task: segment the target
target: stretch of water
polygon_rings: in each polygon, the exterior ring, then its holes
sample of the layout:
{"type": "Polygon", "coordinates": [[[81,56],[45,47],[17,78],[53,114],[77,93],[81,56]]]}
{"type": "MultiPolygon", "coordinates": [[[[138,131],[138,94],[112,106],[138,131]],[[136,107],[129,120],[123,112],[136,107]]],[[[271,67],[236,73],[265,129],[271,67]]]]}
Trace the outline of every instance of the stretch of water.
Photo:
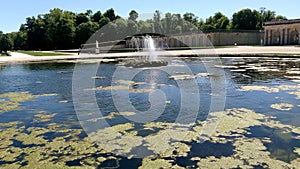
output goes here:
{"type": "MultiPolygon", "coordinates": [[[[86,135],[82,132],[70,135],[66,133],[82,129],[74,109],[72,94],[72,80],[75,63],[41,63],[36,64],[1,65],[0,70],[0,112],[0,129],[1,140],[0,151],[7,154],[13,152],[20,155],[12,156],[5,155],[0,157],[0,165],[14,164],[24,166],[36,163],[41,164],[45,162],[50,164],[83,167],[87,165],[101,167],[137,168],[145,162],[144,160],[115,155],[111,152],[102,151],[101,146],[82,144],[76,148],[76,144],[85,141],[86,135]],[[35,96],[40,96],[20,102],[16,97],[5,108],[5,104],[11,96],[4,95],[10,93],[16,93],[22,96],[22,92],[35,96]],[[37,133],[30,132],[33,127],[37,133]],[[9,122],[18,122],[16,126],[9,122]],[[76,156],[75,151],[82,154],[76,156]]],[[[293,60],[289,59],[263,58],[235,58],[227,59],[222,59],[223,66],[213,65],[217,68],[224,68],[226,76],[226,86],[227,93],[225,109],[245,108],[267,116],[271,116],[282,125],[300,127],[300,108],[298,95],[299,89],[299,64],[293,60]],[[288,103],[287,107],[276,108],[277,104],[288,103]]],[[[255,125],[246,129],[248,133],[240,135],[239,130],[231,132],[232,136],[222,136],[229,141],[218,143],[214,141],[208,141],[202,144],[181,141],[190,147],[185,157],[180,154],[166,155],[158,158],[162,160],[172,160],[172,164],[184,167],[191,167],[198,164],[193,160],[196,156],[202,159],[212,156],[216,158],[237,158],[236,153],[243,150],[234,150],[241,139],[264,140],[271,139],[262,143],[270,153],[271,159],[276,159],[288,163],[300,157],[294,152],[294,148],[300,145],[299,134],[291,132],[288,127],[278,128],[268,125],[267,121],[261,120],[262,125],[258,125],[259,121],[255,121],[255,125]]],[[[118,91],[117,96],[126,95],[132,105],[139,111],[146,111],[151,108],[149,101],[150,96],[148,90],[159,90],[165,93],[167,99],[165,110],[155,122],[171,123],[175,121],[181,106],[181,89],[178,80],[171,78],[167,73],[155,68],[147,69],[143,68],[133,77],[132,82],[120,81],[113,90],[118,91]],[[130,88],[129,96],[124,90],[124,84],[130,88]]],[[[88,78],[95,79],[95,87],[101,87],[94,90],[96,102],[107,122],[112,126],[129,123],[127,116],[115,115],[111,112],[117,112],[113,99],[116,94],[111,90],[106,90],[106,86],[110,88],[114,74],[119,65],[115,63],[101,63],[97,74],[88,78]]],[[[218,78],[213,76],[203,77],[191,77],[198,85],[200,100],[199,112],[197,112],[197,120],[201,121],[205,119],[209,111],[212,97],[211,90],[212,78],[218,78]]],[[[182,61],[189,66],[193,74],[206,73],[207,67],[202,63],[214,61],[209,59],[204,61],[199,58],[189,58],[175,59],[167,65],[180,69],[182,61]]],[[[161,126],[152,127],[144,127],[137,122],[134,128],[129,129],[122,133],[129,134],[151,138],[165,128],[161,126]]],[[[154,53],[155,45],[151,36],[145,36],[144,41],[144,48],[154,53]]],[[[77,63],[87,70],[100,63],[77,63]]],[[[186,107],[193,107],[194,101],[186,102],[186,107]]],[[[114,143],[110,141],[105,144],[112,145],[113,150],[114,143]]],[[[263,167],[263,163],[252,166],[263,167]]],[[[88,116],[93,113],[86,110],[88,116]]],[[[127,147],[129,143],[124,143],[123,147],[127,147]]],[[[147,151],[154,150],[150,147],[147,151]]],[[[183,72],[177,72],[179,76],[183,72]]],[[[94,89],[85,89],[89,91],[94,89]]]]}

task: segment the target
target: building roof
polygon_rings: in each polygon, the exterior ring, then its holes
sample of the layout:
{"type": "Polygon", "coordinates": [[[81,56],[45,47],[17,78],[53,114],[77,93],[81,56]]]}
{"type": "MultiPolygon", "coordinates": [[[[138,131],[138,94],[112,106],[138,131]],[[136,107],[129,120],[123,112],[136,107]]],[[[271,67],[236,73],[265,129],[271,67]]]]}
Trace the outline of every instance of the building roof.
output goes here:
{"type": "Polygon", "coordinates": [[[280,25],[285,24],[289,24],[300,23],[300,19],[292,19],[288,20],[279,20],[267,22],[265,22],[265,26],[280,25]]]}

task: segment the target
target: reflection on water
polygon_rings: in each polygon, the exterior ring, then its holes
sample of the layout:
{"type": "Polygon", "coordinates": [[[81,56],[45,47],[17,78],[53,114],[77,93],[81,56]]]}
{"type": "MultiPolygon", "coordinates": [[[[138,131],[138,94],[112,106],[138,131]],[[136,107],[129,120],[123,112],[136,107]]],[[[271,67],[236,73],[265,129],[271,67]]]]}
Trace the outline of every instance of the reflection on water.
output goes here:
{"type": "MultiPolygon", "coordinates": [[[[16,65],[0,65],[0,166],[10,168],[43,166],[47,168],[63,167],[102,168],[109,167],[128,168],[175,168],[186,167],[195,168],[199,167],[208,168],[217,166],[227,168],[251,168],[297,167],[300,163],[300,105],[299,101],[300,83],[300,60],[293,59],[265,58],[222,58],[223,65],[213,65],[217,69],[224,69],[226,74],[226,84],[227,94],[225,112],[220,112],[223,116],[216,130],[216,134],[203,144],[199,142],[200,133],[209,110],[212,96],[211,90],[211,80],[218,77],[208,73],[202,62],[211,62],[210,59],[199,60],[198,58],[182,58],[192,71],[193,75],[187,75],[177,69],[176,76],[171,76],[162,70],[153,68],[140,71],[134,78],[129,81],[125,79],[114,82],[112,78],[117,67],[115,62],[102,63],[96,75],[90,78],[95,80],[95,88],[90,88],[85,90],[95,92],[98,106],[102,113],[101,117],[87,110],[88,123],[93,124],[104,121],[114,127],[115,134],[104,128],[94,125],[90,130],[96,136],[102,135],[104,139],[95,144],[92,137],[88,137],[79,124],[73,104],[72,95],[72,80],[74,63],[47,63],[16,65]],[[113,97],[116,93],[121,96],[129,93],[130,103],[139,111],[146,111],[152,108],[149,101],[150,93],[157,89],[165,93],[165,109],[158,119],[148,123],[135,123],[129,120],[138,114],[132,111],[118,112],[113,101],[113,97]],[[194,80],[199,86],[200,105],[195,124],[174,123],[181,107],[181,90],[178,81],[194,80]],[[152,155],[143,159],[133,158],[136,153],[142,153],[152,155]],[[164,145],[170,143],[174,145],[171,149],[165,149],[164,145]],[[176,136],[185,133],[186,137],[180,140],[176,136]],[[162,133],[167,130],[172,134],[167,136],[162,133]],[[125,153],[129,155],[124,157],[120,155],[125,153]],[[184,131],[184,127],[191,130],[184,131]]],[[[97,63],[80,63],[87,68],[97,63]]],[[[168,66],[180,67],[180,62],[174,62],[168,66]]],[[[218,117],[218,113],[212,114],[218,117]]]]}

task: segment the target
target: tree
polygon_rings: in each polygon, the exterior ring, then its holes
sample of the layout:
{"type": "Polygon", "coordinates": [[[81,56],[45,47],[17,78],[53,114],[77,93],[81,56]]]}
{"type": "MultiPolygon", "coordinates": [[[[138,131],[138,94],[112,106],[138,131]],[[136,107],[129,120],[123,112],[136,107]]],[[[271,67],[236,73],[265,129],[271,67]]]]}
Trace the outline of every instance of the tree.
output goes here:
{"type": "Polygon", "coordinates": [[[102,13],[99,11],[98,11],[91,16],[91,21],[99,23],[99,21],[100,21],[102,17],[102,13]]]}
{"type": "Polygon", "coordinates": [[[11,38],[6,34],[2,34],[0,37],[0,49],[1,53],[3,51],[6,53],[13,48],[13,42],[11,38]]]}
{"type": "Polygon", "coordinates": [[[46,17],[44,15],[39,15],[37,18],[33,17],[28,17],[24,26],[23,28],[22,25],[20,29],[24,29],[24,33],[25,31],[27,36],[26,39],[26,43],[29,49],[38,50],[47,48],[46,47],[46,39],[45,35],[46,31],[46,26],[45,19],[42,17],[46,17]]]}
{"type": "Polygon", "coordinates": [[[99,22],[99,28],[100,28],[106,25],[110,22],[110,19],[104,16],[103,15],[99,22]]]}
{"type": "Polygon", "coordinates": [[[76,36],[75,40],[76,44],[76,47],[80,47],[80,45],[85,43],[98,29],[99,28],[99,24],[95,22],[94,22],[89,21],[85,23],[81,23],[76,29],[76,36]]]}
{"type": "Polygon", "coordinates": [[[116,16],[113,8],[111,8],[107,10],[103,15],[105,17],[106,17],[111,21],[118,19],[119,17],[116,16]]]}
{"type": "Polygon", "coordinates": [[[12,32],[8,34],[8,35],[12,41],[13,43],[13,49],[16,50],[26,49],[26,33],[21,31],[17,32],[12,32]]]}
{"type": "Polygon", "coordinates": [[[132,20],[128,20],[127,23],[127,32],[129,35],[133,35],[138,34],[139,31],[137,23],[132,20]]]}
{"type": "Polygon", "coordinates": [[[89,20],[87,13],[80,13],[76,15],[76,26],[80,25],[80,24],[88,22],[89,20]]]}
{"type": "Polygon", "coordinates": [[[158,10],[156,10],[153,17],[153,21],[154,31],[157,33],[162,33],[162,29],[161,18],[161,12],[158,10]]]}
{"type": "Polygon", "coordinates": [[[275,19],[280,20],[286,20],[287,18],[286,17],[281,15],[277,15],[275,18],[275,19]]]}
{"type": "Polygon", "coordinates": [[[191,13],[185,13],[183,16],[184,19],[189,22],[195,25],[197,25],[198,19],[197,15],[196,17],[195,14],[191,13]]]}
{"type": "Polygon", "coordinates": [[[228,18],[220,12],[218,12],[213,15],[215,16],[211,16],[207,19],[205,24],[201,23],[202,24],[202,28],[205,30],[222,29],[227,29],[228,26],[230,22],[228,18]]]}
{"type": "Polygon", "coordinates": [[[116,30],[116,32],[115,32],[117,36],[116,35],[116,39],[126,38],[123,36],[125,36],[128,30],[127,21],[128,20],[122,19],[118,19],[115,21],[116,27],[117,25],[116,30]]]}
{"type": "Polygon", "coordinates": [[[137,17],[138,19],[138,14],[135,10],[131,10],[129,14],[129,18],[128,19],[133,21],[136,22],[137,17]]]}
{"type": "Polygon", "coordinates": [[[148,33],[152,32],[153,28],[153,26],[152,21],[142,21],[142,20],[138,22],[139,32],[140,33],[148,33]]]}
{"type": "Polygon", "coordinates": [[[252,11],[251,9],[243,9],[238,12],[233,14],[232,25],[234,29],[235,29],[254,30],[259,29],[260,25],[259,26],[260,17],[259,12],[255,10],[252,11]]]}
{"type": "Polygon", "coordinates": [[[46,36],[48,43],[49,47],[52,49],[65,49],[73,47],[73,44],[75,32],[75,17],[76,17],[74,13],[66,11],[67,12],[64,12],[60,9],[56,8],[52,10],[51,10],[47,17],[46,32],[46,36]]]}

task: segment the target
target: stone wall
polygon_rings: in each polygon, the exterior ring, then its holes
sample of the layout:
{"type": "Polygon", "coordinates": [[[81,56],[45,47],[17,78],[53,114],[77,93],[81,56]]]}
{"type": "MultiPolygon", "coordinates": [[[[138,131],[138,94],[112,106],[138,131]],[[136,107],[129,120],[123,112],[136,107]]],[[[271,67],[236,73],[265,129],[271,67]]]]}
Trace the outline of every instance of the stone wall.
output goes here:
{"type": "MultiPolygon", "coordinates": [[[[168,37],[164,37],[154,38],[155,41],[158,47],[187,47],[185,46],[192,47],[198,47],[213,46],[211,45],[218,46],[226,46],[230,45],[231,46],[236,44],[239,45],[261,45],[262,43],[263,37],[263,33],[261,32],[214,32],[210,33],[200,34],[180,35],[168,37]]],[[[133,47],[132,43],[130,39],[126,39],[126,47],[130,48],[133,47]]],[[[139,44],[140,48],[143,45],[141,41],[140,40],[139,44]]]]}
{"type": "Polygon", "coordinates": [[[263,36],[263,33],[259,32],[214,32],[216,33],[212,33],[206,34],[210,37],[212,44],[214,44],[216,46],[223,46],[234,45],[235,43],[238,45],[261,45],[263,36]]]}

